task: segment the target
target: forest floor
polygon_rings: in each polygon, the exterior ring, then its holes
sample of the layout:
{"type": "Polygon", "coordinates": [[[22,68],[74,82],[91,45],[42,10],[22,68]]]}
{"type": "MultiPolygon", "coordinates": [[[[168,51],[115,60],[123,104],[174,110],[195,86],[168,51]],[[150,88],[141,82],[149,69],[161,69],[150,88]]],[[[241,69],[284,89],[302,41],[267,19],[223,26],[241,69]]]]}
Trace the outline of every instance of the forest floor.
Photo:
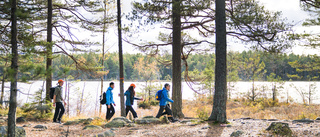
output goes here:
{"type": "MultiPolygon", "coordinates": [[[[204,120],[210,116],[212,108],[212,98],[201,97],[196,99],[198,101],[183,101],[183,106],[182,110],[185,116],[185,117],[194,118],[203,122],[193,122],[181,123],[179,122],[167,124],[150,124],[140,125],[138,124],[134,127],[108,128],[104,128],[100,130],[82,130],[86,126],[82,124],[68,126],[63,124],[53,123],[49,120],[44,120],[28,119],[27,117],[28,122],[22,123],[18,123],[17,126],[25,126],[27,137],[78,137],[91,136],[91,137],[111,129],[115,134],[115,136],[132,136],[130,137],[141,136],[165,136],[169,137],[174,136],[193,136],[224,137],[229,136],[236,131],[241,131],[244,133],[240,136],[269,136],[272,134],[266,131],[266,130],[272,122],[279,122],[288,123],[290,128],[293,132],[293,136],[306,136],[304,137],[320,136],[320,120],[316,120],[320,115],[320,105],[310,105],[290,103],[280,103],[276,101],[268,100],[258,100],[254,103],[244,99],[236,99],[228,101],[227,106],[227,111],[228,125],[214,124],[204,120]],[[37,125],[42,125],[48,128],[45,130],[38,130],[33,127],[37,125]],[[293,120],[299,120],[301,119],[311,119],[311,122],[296,122],[293,120]]],[[[136,108],[139,117],[148,116],[155,116],[158,110],[158,106],[147,109],[136,108]]],[[[63,122],[83,118],[88,118],[87,116],[68,118],[64,115],[63,122]]],[[[102,126],[108,122],[103,120],[92,124],[102,126]]],[[[115,117],[119,116],[120,112],[116,112],[115,117]]],[[[0,119],[4,119],[5,122],[7,117],[0,117],[0,119]]],[[[104,114],[100,118],[104,119],[104,114]]],[[[2,125],[6,125],[6,123],[0,123],[2,125]]]]}
{"type": "MultiPolygon", "coordinates": [[[[124,136],[133,137],[137,136],[142,137],[146,136],[155,137],[165,137],[163,136],[172,137],[194,136],[209,137],[223,137],[230,136],[233,132],[238,131],[245,132],[240,136],[270,136],[271,134],[265,130],[274,120],[268,121],[270,120],[244,119],[236,119],[234,120],[229,120],[230,124],[227,124],[231,126],[226,128],[226,125],[215,124],[211,124],[207,122],[200,123],[196,124],[191,123],[183,124],[178,122],[174,123],[154,125],[155,124],[137,125],[133,127],[111,128],[117,137],[122,137],[124,136]]],[[[106,128],[101,130],[83,130],[84,125],[74,125],[68,126],[56,123],[46,122],[28,122],[29,127],[23,127],[26,131],[27,137],[67,137],[65,136],[74,137],[80,137],[89,136],[91,137],[108,130],[110,130],[110,128],[106,128]],[[47,130],[42,131],[40,130],[35,130],[34,125],[42,125],[47,126],[47,130]]],[[[308,123],[295,123],[291,121],[279,121],[282,122],[289,123],[289,126],[293,132],[293,135],[298,137],[303,136],[309,137],[314,136],[320,136],[320,122],[308,123]]],[[[17,126],[22,126],[27,124],[17,124],[17,126]]]]}

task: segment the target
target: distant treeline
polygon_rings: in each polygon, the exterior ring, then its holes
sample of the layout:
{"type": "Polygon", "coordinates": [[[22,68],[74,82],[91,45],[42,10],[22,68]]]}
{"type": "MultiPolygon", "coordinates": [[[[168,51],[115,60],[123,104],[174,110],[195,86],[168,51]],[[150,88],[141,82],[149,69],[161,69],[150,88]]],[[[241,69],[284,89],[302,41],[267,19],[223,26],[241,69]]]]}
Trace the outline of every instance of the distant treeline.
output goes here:
{"type": "MultiPolygon", "coordinates": [[[[245,51],[241,52],[228,52],[228,72],[232,70],[232,74],[237,74],[238,78],[235,78],[242,81],[251,81],[255,76],[255,80],[267,81],[267,77],[274,73],[276,77],[280,76],[283,81],[296,80],[302,81],[315,80],[319,80],[319,57],[315,56],[310,56],[290,54],[273,54],[262,52],[245,51]],[[254,75],[255,71],[259,71],[260,74],[254,75]]],[[[108,72],[105,76],[102,70],[102,58],[101,54],[93,53],[85,53],[81,54],[76,54],[72,56],[78,60],[76,64],[73,59],[65,55],[58,55],[54,56],[53,65],[53,78],[56,79],[62,78],[88,80],[98,80],[104,75],[104,80],[114,80],[119,79],[119,58],[117,53],[107,53],[104,62],[104,71],[108,72]]],[[[164,55],[160,57],[152,57],[138,53],[136,54],[124,54],[124,72],[125,80],[138,81],[163,80],[171,80],[172,75],[170,61],[171,55],[164,55]]],[[[194,54],[187,57],[187,64],[189,72],[196,72],[200,75],[205,75],[203,73],[205,69],[211,69],[214,71],[215,54],[194,54]]],[[[41,57],[30,59],[34,62],[40,62],[42,69],[45,68],[45,59],[41,57]]],[[[31,74],[37,71],[30,69],[22,70],[30,72],[23,72],[23,74],[31,74]]],[[[182,65],[183,72],[187,69],[184,61],[182,65]]],[[[0,71],[3,75],[3,67],[0,71]]]]}

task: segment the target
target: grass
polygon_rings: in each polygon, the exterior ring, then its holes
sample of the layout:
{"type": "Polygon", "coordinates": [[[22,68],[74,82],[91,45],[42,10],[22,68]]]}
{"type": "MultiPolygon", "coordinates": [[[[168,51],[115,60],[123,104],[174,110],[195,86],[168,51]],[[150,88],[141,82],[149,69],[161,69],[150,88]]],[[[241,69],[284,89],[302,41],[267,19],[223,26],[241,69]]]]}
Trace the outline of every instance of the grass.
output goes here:
{"type": "MultiPolygon", "coordinates": [[[[295,103],[291,103],[287,104],[288,103],[279,102],[278,100],[274,101],[271,99],[258,99],[254,102],[248,100],[243,98],[239,99],[229,100],[227,103],[227,119],[236,119],[241,118],[248,117],[256,119],[279,119],[283,120],[288,119],[286,120],[305,119],[316,119],[320,114],[319,109],[320,111],[320,105],[307,105],[295,103]]],[[[212,97],[201,96],[196,99],[198,101],[191,101],[183,100],[183,107],[182,111],[186,117],[194,117],[199,118],[203,120],[207,119],[208,116],[210,116],[212,109],[212,97]]]]}

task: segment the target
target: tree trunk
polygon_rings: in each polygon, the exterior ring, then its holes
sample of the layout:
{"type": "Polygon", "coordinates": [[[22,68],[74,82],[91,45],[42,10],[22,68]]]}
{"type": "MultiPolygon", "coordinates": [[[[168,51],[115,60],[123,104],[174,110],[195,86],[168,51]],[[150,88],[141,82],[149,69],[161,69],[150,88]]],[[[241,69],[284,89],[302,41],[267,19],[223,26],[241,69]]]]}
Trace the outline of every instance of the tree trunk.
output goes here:
{"type": "Polygon", "coordinates": [[[215,19],[216,25],[216,49],[215,54],[216,52],[215,79],[215,87],[214,100],[212,112],[209,118],[209,120],[216,121],[222,123],[228,122],[227,121],[226,112],[227,94],[227,90],[226,86],[227,86],[226,72],[227,68],[226,61],[227,49],[226,44],[227,46],[226,39],[226,25],[225,4],[225,0],[216,0],[216,21],[215,19]]]}
{"type": "Polygon", "coordinates": [[[308,98],[309,102],[309,106],[311,103],[311,93],[312,95],[311,90],[311,85],[309,83],[309,97],[308,98]]]}
{"type": "MultiPolygon", "coordinates": [[[[104,54],[105,50],[105,37],[106,25],[106,21],[105,23],[106,19],[106,1],[104,1],[104,16],[103,31],[102,46],[102,63],[101,61],[102,68],[102,72],[104,72],[104,62],[105,52],[104,54]]],[[[101,93],[100,95],[104,94],[103,93],[103,87],[104,75],[102,75],[101,78],[101,93]]],[[[102,104],[100,104],[99,111],[99,115],[101,115],[102,104]]]]}
{"type": "Polygon", "coordinates": [[[46,49],[46,82],[46,101],[51,101],[50,96],[50,87],[52,87],[52,0],[48,0],[48,9],[47,26],[47,41],[48,43],[46,49]]]}
{"type": "Polygon", "coordinates": [[[276,99],[276,85],[273,85],[272,89],[273,93],[273,101],[277,100],[276,99]]]}
{"type": "Polygon", "coordinates": [[[118,30],[118,36],[119,52],[119,59],[120,75],[120,98],[121,112],[121,116],[125,117],[126,114],[125,113],[124,95],[124,78],[123,65],[123,61],[122,44],[122,35],[121,28],[122,30],[121,23],[121,4],[120,0],[117,0],[117,14],[118,30]]]}
{"type": "Polygon", "coordinates": [[[5,80],[5,76],[4,67],[3,70],[3,76],[2,80],[1,93],[1,99],[0,97],[1,106],[3,109],[4,96],[4,92],[5,80]]]}
{"type": "Polygon", "coordinates": [[[172,20],[173,26],[173,35],[172,54],[172,98],[174,101],[173,105],[172,103],[172,108],[173,116],[176,117],[182,118],[185,116],[182,112],[182,101],[181,82],[181,55],[182,51],[181,40],[181,1],[179,0],[173,0],[172,20]]]}
{"type": "Polygon", "coordinates": [[[253,79],[252,88],[252,97],[251,99],[254,103],[255,99],[255,90],[254,81],[253,79]]]}
{"type": "Polygon", "coordinates": [[[17,37],[17,18],[16,14],[17,6],[17,1],[15,0],[10,0],[11,4],[11,47],[12,51],[11,70],[10,77],[9,77],[11,82],[10,89],[10,101],[9,105],[8,122],[8,137],[15,137],[16,117],[17,97],[17,82],[18,62],[18,56],[17,37]]]}

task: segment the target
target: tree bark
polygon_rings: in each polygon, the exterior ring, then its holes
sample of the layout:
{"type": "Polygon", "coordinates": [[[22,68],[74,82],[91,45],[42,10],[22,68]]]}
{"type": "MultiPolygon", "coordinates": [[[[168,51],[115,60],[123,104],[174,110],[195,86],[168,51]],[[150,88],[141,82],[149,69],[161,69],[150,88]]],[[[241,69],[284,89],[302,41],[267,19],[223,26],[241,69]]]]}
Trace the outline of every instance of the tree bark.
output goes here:
{"type": "MultiPolygon", "coordinates": [[[[2,109],[3,107],[4,97],[4,93],[5,79],[5,72],[4,71],[5,71],[3,67],[3,75],[2,81],[1,92],[1,97],[0,100],[2,109]]],[[[6,66],[6,65],[5,64],[5,66],[6,66]]]]}
{"type": "Polygon", "coordinates": [[[179,0],[173,0],[172,20],[173,22],[173,34],[172,53],[172,98],[174,101],[172,105],[172,110],[174,118],[175,117],[183,118],[184,114],[182,112],[182,101],[181,82],[181,55],[182,51],[181,40],[181,1],[179,0]]]}
{"type": "Polygon", "coordinates": [[[48,0],[48,9],[47,26],[47,41],[48,43],[46,49],[47,53],[46,51],[46,101],[50,102],[51,101],[50,96],[50,87],[52,87],[52,0],[48,0]]]}
{"type": "Polygon", "coordinates": [[[10,79],[11,83],[10,90],[10,101],[9,105],[8,122],[8,137],[15,137],[16,117],[17,97],[17,82],[18,62],[18,56],[17,37],[17,18],[16,14],[17,6],[17,1],[15,0],[10,0],[11,6],[11,45],[12,53],[11,68],[10,79]]]}
{"type": "Polygon", "coordinates": [[[121,112],[121,116],[125,117],[126,114],[125,113],[124,95],[124,78],[123,65],[123,61],[122,44],[122,35],[121,28],[122,30],[121,23],[121,4],[120,0],[117,0],[117,14],[118,30],[118,36],[119,52],[119,59],[120,75],[120,98],[121,112]]]}
{"type": "Polygon", "coordinates": [[[226,123],[227,121],[226,113],[227,93],[227,83],[226,74],[227,66],[226,61],[227,49],[226,44],[227,46],[226,33],[226,23],[225,4],[225,0],[216,0],[216,21],[215,19],[216,25],[216,51],[215,80],[215,87],[214,100],[212,112],[209,118],[209,120],[210,120],[222,123],[226,123]]]}

